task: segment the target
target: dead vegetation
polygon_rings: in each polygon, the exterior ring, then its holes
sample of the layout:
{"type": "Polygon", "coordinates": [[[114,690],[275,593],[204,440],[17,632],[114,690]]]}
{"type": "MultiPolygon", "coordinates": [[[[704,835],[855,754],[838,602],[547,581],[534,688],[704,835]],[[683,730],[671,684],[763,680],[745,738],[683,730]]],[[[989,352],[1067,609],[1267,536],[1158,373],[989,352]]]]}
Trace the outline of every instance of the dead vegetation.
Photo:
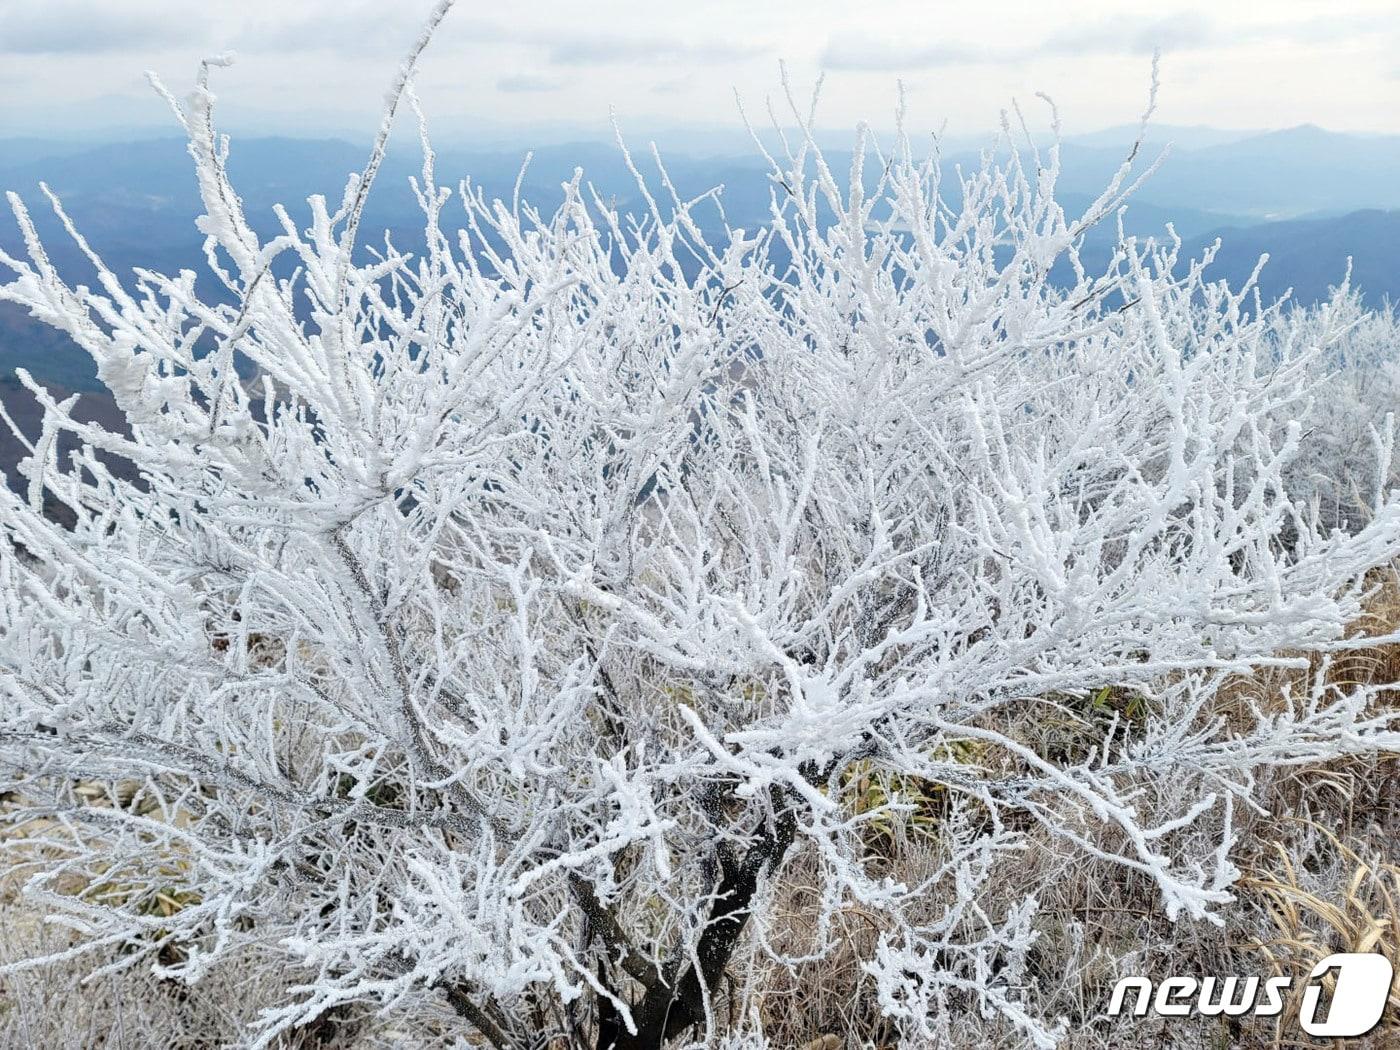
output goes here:
{"type": "MultiPolygon", "coordinates": [[[[1003,860],[993,879],[993,901],[1010,908],[1029,881],[1052,888],[1040,901],[1029,999],[1044,1015],[1063,1018],[1066,1050],[1335,1047],[1338,1041],[1310,1042],[1295,1022],[1304,980],[1316,961],[1337,951],[1382,951],[1400,969],[1400,754],[1346,758],[1276,770],[1257,792],[1261,810],[1250,816],[1232,855],[1241,872],[1225,927],[1165,919],[1149,882],[1117,867],[1067,855],[1045,832],[1026,828],[1028,846],[1003,860]],[[1293,975],[1286,1011],[1275,1018],[1106,1018],[1104,1009],[1115,981],[1128,974],[1293,975]]],[[[845,906],[829,929],[817,929],[815,860],[799,851],[788,861],[776,922],[762,934],[772,955],[812,956],[789,967],[758,950],[733,963],[719,1012],[734,1033],[760,1028],[772,1050],[895,1050],[898,1036],[878,1011],[872,980],[863,968],[882,932],[878,916],[855,905],[845,906]]],[[[62,963],[0,977],[0,1047],[123,1050],[199,1050],[236,1044],[263,1005],[275,1001],[281,989],[252,985],[247,976],[263,969],[222,965],[194,988],[158,978],[141,967],[123,967],[119,951],[97,977],[76,986],[62,963]]],[[[957,794],[947,786],[855,769],[843,784],[852,813],[874,814],[865,832],[870,864],[902,882],[917,883],[939,868],[957,794]]],[[[1376,686],[1375,704],[1400,706],[1400,644],[1385,644],[1313,664],[1308,672],[1268,670],[1220,689],[1216,713],[1230,721],[1254,718],[1299,695],[1318,674],[1335,687],[1376,686]]],[[[279,1041],[284,1050],[372,1050],[391,1047],[431,1050],[455,1046],[450,1015],[379,1016],[350,1007],[279,1041]]],[[[1106,689],[1088,698],[1057,698],[1035,723],[1036,748],[1064,759],[1087,747],[1110,717],[1131,725],[1144,699],[1106,689]]],[[[11,962],[72,941],[17,898],[22,867],[0,886],[0,962],[11,962]]],[[[1400,572],[1378,573],[1366,616],[1353,633],[1379,637],[1400,631],[1400,572]]],[[[951,1048],[1020,1046],[1006,1022],[981,1016],[970,1006],[951,1048]]],[[[59,848],[62,820],[49,825],[4,827],[6,852],[59,848]]],[[[1400,989],[1395,989],[1380,1027],[1365,1039],[1348,1041],[1353,1050],[1382,1050],[1400,1045],[1400,989]]],[[[137,805],[133,785],[78,784],[73,797],[90,805],[137,805]]],[[[174,863],[170,890],[149,902],[153,917],[185,905],[174,863]]],[[[1005,761],[971,744],[956,757],[971,767],[1005,761]]],[[[87,890],[96,894],[121,892],[117,877],[87,890]]]]}

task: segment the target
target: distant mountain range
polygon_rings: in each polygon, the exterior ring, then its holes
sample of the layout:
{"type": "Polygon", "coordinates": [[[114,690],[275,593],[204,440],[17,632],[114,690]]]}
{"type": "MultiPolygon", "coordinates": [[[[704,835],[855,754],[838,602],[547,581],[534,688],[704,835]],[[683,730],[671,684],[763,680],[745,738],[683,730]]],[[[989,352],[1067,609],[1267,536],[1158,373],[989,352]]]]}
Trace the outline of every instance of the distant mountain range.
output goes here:
{"type": "MultiPolygon", "coordinates": [[[[1334,215],[1365,208],[1400,209],[1400,136],[1354,136],[1329,132],[1314,126],[1302,126],[1195,149],[1173,147],[1165,163],[1142,190],[1143,199],[1166,208],[1198,208],[1244,216],[1256,221],[1298,218],[1320,213],[1334,215]]],[[[1066,147],[1067,189],[1096,188],[1121,160],[1121,149],[1083,147],[1072,143],[1066,147]],[[1088,187],[1076,185],[1087,178],[1088,187]]],[[[1148,157],[1154,152],[1149,141],[1148,157]]]]}
{"type": "MultiPolygon", "coordinates": [[[[1130,236],[1164,236],[1169,221],[1194,256],[1218,237],[1223,244],[1212,271],[1238,285],[1265,251],[1271,256],[1260,285],[1266,297],[1291,290],[1297,302],[1316,301],[1343,278],[1350,257],[1353,283],[1373,302],[1400,298],[1400,136],[1358,136],[1304,126],[1266,133],[1198,128],[1152,128],[1138,166],[1154,158],[1168,141],[1175,143],[1164,163],[1129,204],[1125,227],[1130,236]]],[[[201,211],[185,143],[173,138],[93,145],[31,137],[0,140],[0,190],[16,190],[27,200],[58,267],[75,279],[87,280],[88,266],[62,233],[37,188],[42,179],[58,194],[81,229],[119,274],[139,265],[158,270],[205,269],[193,218],[201,211]]],[[[367,149],[345,140],[235,138],[229,165],[252,222],[266,232],[274,230],[273,203],[284,202],[296,219],[306,216],[305,196],[318,192],[337,199],[348,174],[362,167],[367,149]]],[[[58,388],[100,392],[90,361],[61,336],[0,303],[0,383],[10,404],[14,367],[21,366],[58,388]]],[[[623,210],[639,210],[640,194],[619,153],[613,145],[582,142],[538,148],[522,181],[522,195],[542,207],[552,206],[576,167],[623,210]]],[[[668,150],[665,157],[672,180],[684,196],[724,184],[724,208],[731,224],[755,228],[768,216],[770,184],[757,154],[700,157],[668,150]]],[[[1135,129],[1117,128],[1065,141],[1060,196],[1069,211],[1086,206],[1121,163],[1135,129]]],[[[364,228],[392,230],[399,244],[413,244],[420,234],[421,220],[407,180],[422,164],[410,135],[389,156],[373,195],[364,228]]],[[[438,154],[439,180],[450,185],[467,175],[490,195],[511,195],[525,151],[446,149],[438,154]]],[[[1089,235],[1084,249],[1090,258],[1108,258],[1117,226],[1107,221],[1089,235]]],[[[944,170],[979,163],[965,142],[948,144],[944,170]]],[[[0,247],[14,254],[22,250],[17,229],[7,216],[0,219],[0,247]]],[[[849,153],[827,154],[838,172],[849,162],[849,153]]],[[[12,442],[4,446],[0,470],[13,462],[12,442]]],[[[719,223],[717,211],[700,218],[711,229],[719,223]]]]}

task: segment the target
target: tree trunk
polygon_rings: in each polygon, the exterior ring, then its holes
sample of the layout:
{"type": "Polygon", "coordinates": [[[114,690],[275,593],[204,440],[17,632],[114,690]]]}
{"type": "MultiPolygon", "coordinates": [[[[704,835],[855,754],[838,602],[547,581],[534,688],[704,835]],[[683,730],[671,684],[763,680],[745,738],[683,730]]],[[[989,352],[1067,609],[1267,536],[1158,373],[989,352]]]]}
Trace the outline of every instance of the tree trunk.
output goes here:
{"type": "Polygon", "coordinates": [[[739,862],[721,859],[722,875],[705,929],[697,947],[699,972],[692,963],[675,984],[660,983],[650,986],[631,1012],[638,1031],[634,1035],[628,1032],[614,1009],[605,1000],[600,1009],[596,1050],[663,1050],[665,1042],[704,1020],[704,1004],[706,993],[712,998],[749,917],[749,906],[764,870],[780,862],[795,838],[796,821],[789,804],[779,810],[774,827],[764,829],[739,862]]]}

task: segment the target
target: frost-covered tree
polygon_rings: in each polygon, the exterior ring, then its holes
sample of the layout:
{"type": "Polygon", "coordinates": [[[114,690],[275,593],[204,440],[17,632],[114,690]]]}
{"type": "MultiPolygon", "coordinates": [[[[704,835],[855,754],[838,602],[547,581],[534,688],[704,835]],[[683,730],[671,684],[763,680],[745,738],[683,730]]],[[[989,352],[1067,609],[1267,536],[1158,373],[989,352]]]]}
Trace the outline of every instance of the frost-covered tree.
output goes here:
{"type": "Polygon", "coordinates": [[[1387,418],[1400,404],[1400,328],[1393,306],[1365,310],[1358,293],[1345,282],[1328,304],[1290,315],[1281,323],[1302,325],[1304,340],[1322,349],[1312,363],[1314,412],[1308,416],[1303,453],[1290,469],[1290,491],[1300,498],[1312,493],[1324,524],[1353,529],[1369,517],[1376,495],[1376,484],[1394,485],[1398,463],[1391,462],[1389,476],[1377,476],[1374,450],[1377,437],[1390,433],[1387,418]]]}
{"type": "MultiPolygon", "coordinates": [[[[816,912],[806,959],[831,950],[835,917],[856,908],[881,930],[865,965],[889,1024],[911,1046],[929,1045],[970,1011],[1003,1017],[1031,1045],[1053,1046],[1057,1027],[1024,999],[1038,885],[1010,909],[985,905],[987,873],[1039,828],[1066,850],[1149,881],[1169,915],[1214,920],[1231,898],[1233,832],[1259,770],[1389,746],[1400,740],[1365,688],[1317,686],[1222,720],[1212,702],[1231,680],[1263,667],[1301,666],[1348,647],[1369,571],[1397,552],[1400,504],[1373,485],[1369,520],[1349,533],[1325,529],[1287,480],[1309,441],[1307,397],[1330,314],[1295,319],[1207,279],[1202,263],[1129,238],[1103,273],[1085,272],[1076,247],[1130,189],[1128,164],[1082,216],[1054,201],[1059,148],[1014,147],[973,171],[947,172],[901,137],[887,154],[861,133],[849,172],[832,172],[801,106],[773,167],[769,223],[710,237],[659,167],[640,218],[620,216],[576,175],[554,214],[439,187],[424,138],[422,250],[361,246],[361,217],[407,69],[365,173],[269,240],[256,235],[227,176],[206,79],[179,105],[203,195],[208,273],[114,275],[90,252],[97,285],[70,287],[53,269],[19,198],[9,198],[29,246],[0,295],[67,333],[93,360],[130,426],[117,434],[81,422],[21,372],[47,414],[23,467],[27,493],[0,495],[0,747],[10,875],[98,966],[143,966],[192,983],[229,957],[295,975],[248,1042],[257,1047],[346,1004],[455,1012],[469,1038],[499,1047],[762,1045],[754,963],[798,965],[774,902],[799,865],[816,912]],[[905,823],[936,794],[937,862],[915,883],[883,867],[868,832],[905,823]],[[1111,691],[1134,698],[1132,714],[1105,718],[1092,748],[1049,747],[1034,727],[1111,691]],[[72,511],[68,525],[42,513],[46,498],[72,511]]],[[[1383,478],[1390,437],[1374,441],[1383,478]]]]}

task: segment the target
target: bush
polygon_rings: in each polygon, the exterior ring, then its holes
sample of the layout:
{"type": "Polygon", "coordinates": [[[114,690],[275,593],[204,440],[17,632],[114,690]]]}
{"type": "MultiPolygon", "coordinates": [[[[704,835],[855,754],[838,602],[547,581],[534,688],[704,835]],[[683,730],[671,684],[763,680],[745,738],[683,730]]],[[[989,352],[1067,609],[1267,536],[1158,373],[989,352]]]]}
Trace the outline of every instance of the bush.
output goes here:
{"type": "MultiPolygon", "coordinates": [[[[46,419],[24,467],[28,496],[0,495],[0,761],[6,771],[9,878],[72,939],[11,969],[73,961],[197,983],[235,963],[267,990],[252,1046],[347,1013],[434,1018],[450,1005],[471,1037],[497,1045],[761,1045],[778,1020],[764,994],[837,953],[866,994],[870,1037],[910,1046],[946,1041],[971,1018],[1005,1044],[1053,1045],[1065,1030],[1025,989],[1043,982],[1036,911],[1080,865],[1171,919],[1220,921],[1239,873],[1231,853],[1270,772],[1396,747],[1378,683],[1307,674],[1264,705],[1222,706],[1241,677],[1324,664],[1370,642],[1352,636],[1374,570],[1398,549],[1400,502],[1374,489],[1350,531],[1331,529],[1304,483],[1329,418],[1308,407],[1324,351],[1356,324],[1345,299],[1304,315],[1213,283],[1173,247],[1127,241],[1104,273],[1084,272],[1076,244],[1123,202],[1130,163],[1080,217],[1055,204],[1058,146],[953,176],[900,140],[888,156],[860,135],[848,175],[838,180],[796,104],[793,148],[773,161],[773,218],[764,230],[703,234],[688,203],[665,194],[631,223],[572,182],[552,216],[462,189],[455,237],[424,138],[424,251],[358,250],[361,213],[385,139],[335,207],[312,197],[307,230],[279,209],[283,233],[263,242],[241,212],[203,76],[182,115],[203,194],[208,270],[235,302],[202,295],[192,274],[137,273],[132,290],[94,258],[97,288],[63,283],[12,195],[30,250],[0,294],[67,333],[91,355],[131,428],[129,438],[77,421],[26,375],[46,419]],[[99,451],[135,464],[138,482],[113,476],[99,451]],[[72,509],[71,527],[44,516],[46,497],[72,509]],[[82,446],[65,463],[54,452],[63,431],[82,446]],[[1076,274],[1068,288],[1048,276],[1060,259],[1076,274]]],[[[1370,476],[1388,479],[1384,429],[1370,476]]]]}

